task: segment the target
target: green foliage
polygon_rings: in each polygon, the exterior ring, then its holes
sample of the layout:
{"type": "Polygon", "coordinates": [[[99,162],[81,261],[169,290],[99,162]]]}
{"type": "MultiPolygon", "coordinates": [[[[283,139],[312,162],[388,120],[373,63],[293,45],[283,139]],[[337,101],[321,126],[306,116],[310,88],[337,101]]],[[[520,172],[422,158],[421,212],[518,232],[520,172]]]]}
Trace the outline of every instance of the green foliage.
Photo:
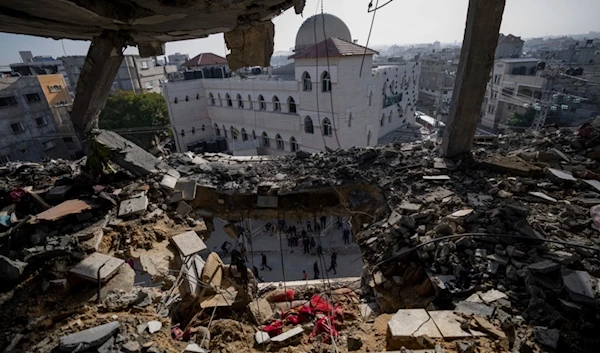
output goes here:
{"type": "Polygon", "coordinates": [[[167,106],[163,96],[157,93],[146,93],[136,94],[130,91],[117,91],[108,97],[105,107],[102,111],[99,118],[99,127],[103,129],[115,130],[116,129],[133,129],[133,131],[118,131],[119,134],[137,144],[141,147],[149,150],[153,147],[154,136],[157,135],[162,138],[169,134],[170,129],[168,129],[169,121],[167,106]],[[146,132],[134,130],[137,128],[147,128],[150,127],[164,127],[164,130],[146,132]]]}
{"type": "Polygon", "coordinates": [[[148,93],[136,94],[130,91],[117,91],[108,98],[105,107],[102,111],[99,118],[99,127],[103,129],[117,129],[160,126],[169,126],[169,121],[166,103],[163,96],[157,93],[148,93]]]}
{"type": "MultiPolygon", "coordinates": [[[[507,120],[507,124],[512,126],[519,127],[531,127],[535,118],[536,114],[536,110],[530,106],[523,114],[514,112],[507,120]]],[[[546,117],[545,125],[558,124],[560,120],[560,111],[553,111],[549,110],[546,117]]]]}

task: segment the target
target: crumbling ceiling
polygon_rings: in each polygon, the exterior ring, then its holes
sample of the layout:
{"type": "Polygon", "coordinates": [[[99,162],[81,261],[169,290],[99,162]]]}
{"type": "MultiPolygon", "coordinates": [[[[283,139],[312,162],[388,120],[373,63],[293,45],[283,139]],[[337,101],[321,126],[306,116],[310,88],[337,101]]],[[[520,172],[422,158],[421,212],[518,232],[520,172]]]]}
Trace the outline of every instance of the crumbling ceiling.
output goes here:
{"type": "Polygon", "coordinates": [[[135,0],[113,1],[75,0],[24,0],[16,1],[0,0],[0,31],[4,32],[49,37],[56,39],[90,40],[105,31],[124,31],[129,33],[134,44],[164,43],[170,41],[192,39],[205,37],[211,34],[231,31],[238,26],[252,25],[259,22],[268,21],[293,5],[297,13],[301,13],[304,6],[304,0],[248,0],[240,1],[228,0],[220,1],[198,0],[135,0]]]}

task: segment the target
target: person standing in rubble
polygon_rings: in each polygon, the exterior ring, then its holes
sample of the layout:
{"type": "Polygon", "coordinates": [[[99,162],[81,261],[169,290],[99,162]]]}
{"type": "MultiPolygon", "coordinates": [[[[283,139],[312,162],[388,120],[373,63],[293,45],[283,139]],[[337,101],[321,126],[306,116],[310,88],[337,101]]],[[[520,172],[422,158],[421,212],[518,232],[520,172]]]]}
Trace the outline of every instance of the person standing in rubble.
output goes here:
{"type": "Polygon", "coordinates": [[[337,252],[334,248],[332,251],[331,258],[331,263],[329,269],[327,269],[327,272],[333,270],[334,274],[338,275],[337,274],[336,268],[337,266],[337,252]]]}
{"type": "Polygon", "coordinates": [[[309,254],[310,251],[309,250],[310,241],[309,241],[308,237],[304,236],[303,239],[303,249],[304,249],[303,253],[305,254],[309,254]]]}
{"type": "Polygon", "coordinates": [[[343,231],[343,241],[345,245],[348,244],[350,244],[350,231],[348,227],[346,226],[343,231]]]}
{"type": "Polygon", "coordinates": [[[264,270],[266,266],[271,272],[272,270],[272,269],[267,263],[267,258],[265,254],[263,253],[261,253],[261,270],[264,270]]]}
{"type": "Polygon", "coordinates": [[[321,229],[325,230],[324,229],[326,228],[326,224],[327,218],[326,216],[321,216],[320,219],[320,225],[321,229]]]}
{"type": "Polygon", "coordinates": [[[319,275],[320,273],[318,263],[318,261],[315,261],[313,267],[314,275],[314,279],[319,279],[319,275]]]}

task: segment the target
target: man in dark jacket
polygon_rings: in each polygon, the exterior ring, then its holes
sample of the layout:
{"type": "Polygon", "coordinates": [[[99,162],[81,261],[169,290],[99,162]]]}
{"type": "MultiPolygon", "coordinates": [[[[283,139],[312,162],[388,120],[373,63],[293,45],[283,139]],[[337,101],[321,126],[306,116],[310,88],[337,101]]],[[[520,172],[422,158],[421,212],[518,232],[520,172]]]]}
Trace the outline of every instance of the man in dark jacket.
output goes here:
{"type": "Polygon", "coordinates": [[[314,279],[319,279],[319,275],[320,273],[318,263],[318,261],[315,261],[313,266],[314,274],[314,279]]]}

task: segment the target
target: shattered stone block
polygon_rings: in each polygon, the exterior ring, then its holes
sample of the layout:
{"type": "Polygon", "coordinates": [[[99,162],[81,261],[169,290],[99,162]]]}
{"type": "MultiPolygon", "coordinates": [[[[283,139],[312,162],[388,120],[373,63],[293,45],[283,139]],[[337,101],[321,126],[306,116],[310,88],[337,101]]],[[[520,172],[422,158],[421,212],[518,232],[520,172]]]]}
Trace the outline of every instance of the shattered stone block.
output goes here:
{"type": "Polygon", "coordinates": [[[456,306],[454,312],[467,315],[473,315],[483,317],[491,317],[494,312],[494,307],[481,303],[472,302],[466,301],[460,301],[456,306]]]}
{"type": "Polygon", "coordinates": [[[304,330],[302,326],[298,326],[294,328],[272,338],[271,337],[271,342],[279,346],[287,346],[297,344],[299,343],[302,337],[304,330]]]}
{"type": "Polygon", "coordinates": [[[273,312],[268,301],[262,298],[260,298],[248,304],[248,308],[251,314],[255,321],[260,325],[264,324],[273,314],[273,312]]]}
{"type": "Polygon", "coordinates": [[[28,264],[28,263],[16,260],[12,260],[4,256],[0,255],[0,279],[3,280],[9,280],[7,281],[17,280],[23,273],[28,264]]]}
{"type": "Polygon", "coordinates": [[[263,331],[258,331],[257,333],[256,331],[255,337],[256,343],[260,345],[262,344],[266,344],[270,342],[270,337],[268,333],[263,331]]]}
{"type": "Polygon", "coordinates": [[[591,277],[587,271],[580,271],[564,270],[562,275],[563,277],[563,283],[568,292],[571,299],[572,300],[578,303],[592,305],[596,304],[594,293],[598,285],[598,279],[591,277]]]}
{"type": "Polygon", "coordinates": [[[137,145],[114,132],[100,129],[101,133],[94,137],[97,143],[111,152],[110,156],[110,160],[118,165],[122,168],[137,176],[144,176],[156,172],[156,165],[160,162],[157,158],[137,145]]]}
{"type": "Polygon", "coordinates": [[[387,347],[393,349],[399,349],[403,346],[411,349],[423,347],[418,340],[419,337],[426,336],[433,339],[442,338],[442,335],[429,315],[424,309],[401,309],[395,314],[394,314],[388,323],[387,334],[387,347]]]}
{"type": "Polygon", "coordinates": [[[560,269],[560,264],[554,262],[549,260],[545,260],[540,262],[539,262],[528,265],[529,270],[536,273],[540,273],[544,274],[552,272],[557,271],[560,269]]]}
{"type": "Polygon", "coordinates": [[[193,210],[191,206],[184,201],[180,201],[176,210],[177,214],[178,214],[183,217],[187,216],[192,210],[193,210]]]}
{"type": "Polygon", "coordinates": [[[170,240],[177,248],[184,258],[191,255],[195,254],[208,248],[205,244],[195,231],[188,231],[181,234],[172,237],[170,240]]]}
{"type": "Polygon", "coordinates": [[[147,209],[148,205],[148,197],[144,195],[145,196],[130,199],[122,201],[119,207],[118,216],[123,217],[132,216],[141,214],[147,209]]]}
{"type": "Polygon", "coordinates": [[[100,346],[118,331],[120,327],[119,321],[115,321],[109,323],[71,334],[61,337],[60,340],[59,351],[70,352],[75,350],[84,351],[94,347],[100,346]]]}
{"type": "Polygon", "coordinates": [[[161,186],[168,189],[174,189],[177,183],[177,178],[167,174],[165,174],[162,179],[160,183],[161,186]]]}
{"type": "Polygon", "coordinates": [[[270,59],[274,49],[273,45],[274,41],[274,24],[269,20],[263,22],[253,21],[252,26],[240,26],[231,31],[224,33],[225,42],[227,46],[231,51],[227,56],[228,64],[231,70],[236,70],[243,67],[254,66],[258,66],[265,67],[270,65],[270,59]]]}
{"type": "Polygon", "coordinates": [[[174,188],[182,192],[182,196],[183,200],[190,201],[195,199],[196,195],[197,186],[196,181],[180,181],[178,182],[177,182],[174,188]]]}

